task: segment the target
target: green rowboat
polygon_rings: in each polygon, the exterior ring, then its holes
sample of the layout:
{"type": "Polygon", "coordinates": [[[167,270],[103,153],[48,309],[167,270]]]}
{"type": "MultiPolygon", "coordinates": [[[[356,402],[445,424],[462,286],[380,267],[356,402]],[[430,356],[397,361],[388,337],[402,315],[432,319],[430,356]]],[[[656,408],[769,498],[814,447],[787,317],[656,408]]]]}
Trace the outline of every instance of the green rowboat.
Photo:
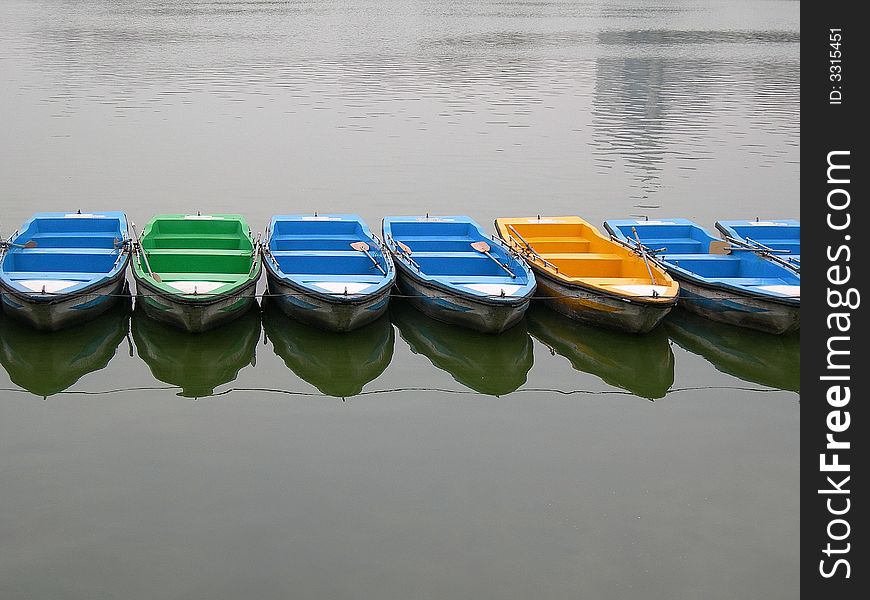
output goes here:
{"type": "Polygon", "coordinates": [[[202,332],[240,317],[256,303],[255,293],[262,266],[258,243],[253,240],[247,223],[241,215],[224,214],[220,215],[158,215],[148,223],[134,247],[133,273],[137,286],[137,305],[150,317],[189,332],[202,332]]]}

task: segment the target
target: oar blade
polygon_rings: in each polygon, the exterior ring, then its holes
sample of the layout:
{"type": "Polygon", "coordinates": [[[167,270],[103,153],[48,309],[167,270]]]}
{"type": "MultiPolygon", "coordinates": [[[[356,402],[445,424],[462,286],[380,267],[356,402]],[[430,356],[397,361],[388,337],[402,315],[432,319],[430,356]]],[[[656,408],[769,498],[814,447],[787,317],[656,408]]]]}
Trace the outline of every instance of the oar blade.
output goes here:
{"type": "Polygon", "coordinates": [[[362,241],[351,242],[350,246],[355,250],[362,252],[367,252],[370,248],[366,242],[362,241]]]}
{"type": "Polygon", "coordinates": [[[481,253],[488,253],[491,249],[489,245],[486,241],[477,241],[470,244],[473,249],[481,253]]]}

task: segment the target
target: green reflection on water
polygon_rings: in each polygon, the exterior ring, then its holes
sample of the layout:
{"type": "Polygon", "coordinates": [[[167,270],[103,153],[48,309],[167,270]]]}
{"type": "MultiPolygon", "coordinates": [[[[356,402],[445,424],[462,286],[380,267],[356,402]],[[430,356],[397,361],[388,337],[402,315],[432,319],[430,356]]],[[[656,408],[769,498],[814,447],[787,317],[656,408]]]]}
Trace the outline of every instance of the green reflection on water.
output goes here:
{"type": "Polygon", "coordinates": [[[488,395],[500,396],[517,390],[527,380],[527,375],[533,364],[533,345],[526,328],[525,320],[507,331],[496,335],[487,334],[440,322],[424,315],[404,301],[393,299],[390,304],[390,314],[402,337],[409,345],[413,352],[424,355],[437,367],[451,374],[456,381],[473,390],[488,395]]]}
{"type": "Polygon", "coordinates": [[[255,364],[255,351],[260,332],[260,312],[255,307],[236,320],[212,330],[201,333],[191,334],[148,318],[140,310],[135,310],[132,319],[132,336],[139,355],[149,367],[153,376],[159,380],[181,388],[180,397],[204,397],[213,394],[216,387],[234,380],[245,366],[255,364]]]}
{"type": "Polygon", "coordinates": [[[129,327],[131,301],[129,296],[125,296],[111,309],[96,319],[64,330],[53,332],[39,331],[0,314],[0,360],[13,383],[38,396],[47,397],[66,390],[87,374],[105,368],[114,355],[118,346],[128,333],[129,327]]]}
{"type": "Polygon", "coordinates": [[[534,304],[526,314],[530,334],[551,349],[551,353],[566,357],[575,369],[595,375],[607,383],[647,399],[656,399],[664,397],[674,382],[674,357],[665,332],[661,326],[646,334],[637,335],[588,326],[563,316],[543,306],[534,304]]]}
{"type": "Polygon", "coordinates": [[[360,329],[345,333],[326,331],[301,323],[285,315],[276,306],[264,301],[263,326],[275,352],[296,375],[314,386],[323,393],[335,397],[349,397],[360,393],[365,385],[382,374],[392,359],[394,347],[394,331],[388,317],[384,316],[360,329]]]}
{"type": "Polygon", "coordinates": [[[679,309],[672,312],[665,321],[666,332],[677,344],[686,350],[703,357],[721,371],[747,381],[775,388],[799,392],[800,388],[800,340],[799,333],[778,336],[712,321],[679,309]]]}

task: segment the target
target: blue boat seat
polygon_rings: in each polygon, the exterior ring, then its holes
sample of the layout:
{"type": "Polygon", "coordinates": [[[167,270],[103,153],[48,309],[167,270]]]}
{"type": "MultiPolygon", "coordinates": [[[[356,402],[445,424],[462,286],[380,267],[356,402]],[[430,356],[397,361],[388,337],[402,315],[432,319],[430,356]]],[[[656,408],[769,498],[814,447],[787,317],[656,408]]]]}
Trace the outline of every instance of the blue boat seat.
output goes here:
{"type": "Polygon", "coordinates": [[[717,278],[716,281],[726,284],[745,286],[760,286],[783,285],[792,285],[794,283],[781,278],[759,277],[725,277],[723,278],[717,278]]]}
{"type": "Polygon", "coordinates": [[[113,249],[121,244],[120,234],[116,232],[79,232],[64,232],[36,233],[29,237],[37,243],[40,249],[53,248],[106,248],[113,249]]]}
{"type": "Polygon", "coordinates": [[[363,239],[358,236],[355,236],[351,233],[330,234],[310,233],[306,232],[301,239],[299,234],[274,234],[271,238],[271,242],[280,241],[307,239],[320,240],[356,240],[363,239]]]}
{"type": "Polygon", "coordinates": [[[695,240],[691,238],[644,238],[643,243],[646,247],[655,250],[661,250],[662,253],[702,253],[707,251],[707,247],[699,240],[695,240]]]}
{"type": "Polygon", "coordinates": [[[4,274],[11,280],[50,279],[78,281],[87,281],[105,276],[106,272],[62,272],[54,271],[50,272],[40,271],[8,271],[4,274]]]}
{"type": "Polygon", "coordinates": [[[333,236],[313,236],[310,238],[295,238],[291,237],[273,238],[268,245],[272,253],[290,251],[305,251],[309,252],[351,250],[350,245],[354,242],[365,241],[369,244],[371,251],[378,250],[377,246],[369,240],[365,240],[357,236],[339,235],[333,236]]]}
{"type": "Polygon", "coordinates": [[[56,248],[44,249],[34,248],[19,251],[18,249],[9,253],[4,260],[4,270],[7,275],[16,272],[41,272],[44,276],[58,272],[95,272],[106,273],[113,269],[120,253],[116,250],[108,249],[88,249],[84,251],[56,248]]]}
{"type": "Polygon", "coordinates": [[[413,236],[402,236],[401,239],[404,243],[409,243],[417,241],[466,241],[470,243],[474,238],[467,234],[455,235],[439,235],[433,238],[433,235],[413,236]]]}
{"type": "MultiPolygon", "coordinates": [[[[70,255],[71,247],[47,247],[37,246],[39,247],[25,249],[23,252],[29,255],[46,255],[55,254],[70,255]]],[[[72,256],[84,257],[88,256],[111,255],[117,255],[120,248],[100,248],[86,247],[88,248],[77,249],[72,256]]]]}
{"type": "MultiPolygon", "coordinates": [[[[324,257],[360,256],[360,252],[356,250],[326,250],[306,249],[304,250],[275,250],[271,251],[271,254],[276,257],[313,256],[324,257]]],[[[373,250],[375,249],[370,249],[370,254],[373,250]]]]}
{"type": "Polygon", "coordinates": [[[473,276],[443,276],[452,283],[459,284],[479,283],[482,284],[512,284],[516,283],[516,279],[513,279],[506,275],[504,276],[484,276],[477,275],[473,276]]]}
{"type": "Polygon", "coordinates": [[[378,271],[378,275],[365,275],[352,273],[346,274],[322,274],[312,273],[284,274],[289,278],[305,282],[324,282],[331,281],[367,283],[375,284],[383,281],[383,277],[378,271]]]}
{"type": "Polygon", "coordinates": [[[459,258],[463,259],[468,258],[472,258],[490,260],[486,255],[469,248],[469,251],[428,251],[412,252],[412,258],[459,258]]]}

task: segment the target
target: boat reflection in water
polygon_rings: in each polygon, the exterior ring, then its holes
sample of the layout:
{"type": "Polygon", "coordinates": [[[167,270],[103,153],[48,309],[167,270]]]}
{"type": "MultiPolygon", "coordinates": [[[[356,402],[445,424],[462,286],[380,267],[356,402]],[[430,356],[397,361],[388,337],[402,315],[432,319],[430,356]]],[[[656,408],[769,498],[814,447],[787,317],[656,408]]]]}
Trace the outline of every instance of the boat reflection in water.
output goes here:
{"type": "Polygon", "coordinates": [[[198,398],[212,395],[216,387],[235,380],[242,369],[249,364],[255,364],[255,352],[260,333],[260,312],[256,307],[240,317],[217,328],[200,333],[189,333],[149,318],[138,307],[134,312],[132,320],[132,336],[139,355],[149,367],[154,377],[161,381],[181,388],[180,396],[198,398]]]}
{"type": "Polygon", "coordinates": [[[524,320],[500,334],[489,334],[440,322],[417,311],[406,301],[393,298],[390,305],[391,318],[398,328],[401,336],[409,345],[413,352],[424,355],[437,367],[451,374],[457,382],[475,391],[488,395],[501,396],[517,390],[527,380],[527,375],[533,364],[533,345],[524,320]]]}
{"type": "Polygon", "coordinates": [[[392,360],[395,338],[393,329],[388,317],[384,315],[368,324],[348,332],[335,332],[319,329],[295,320],[282,313],[278,307],[267,299],[264,303],[263,324],[267,337],[272,343],[274,351],[294,373],[326,395],[344,398],[359,394],[365,385],[381,375],[392,360]]]}
{"type": "Polygon", "coordinates": [[[57,331],[39,331],[9,318],[0,316],[0,360],[13,383],[38,396],[47,397],[66,390],[87,374],[105,368],[114,355],[119,345],[129,332],[131,301],[129,294],[125,294],[116,305],[92,321],[57,331]]]}
{"type": "Polygon", "coordinates": [[[626,390],[638,396],[652,400],[664,397],[674,382],[674,358],[665,330],[660,326],[644,334],[632,334],[584,325],[561,315],[540,305],[534,305],[527,313],[528,326],[530,334],[550,349],[552,353],[566,357],[575,369],[595,375],[610,385],[626,390]]]}
{"type": "Polygon", "coordinates": [[[718,370],[744,380],[774,388],[800,392],[800,334],[773,335],[710,321],[683,310],[675,310],[665,321],[666,329],[671,339],[686,350],[703,357],[714,365],[718,370]]]}

